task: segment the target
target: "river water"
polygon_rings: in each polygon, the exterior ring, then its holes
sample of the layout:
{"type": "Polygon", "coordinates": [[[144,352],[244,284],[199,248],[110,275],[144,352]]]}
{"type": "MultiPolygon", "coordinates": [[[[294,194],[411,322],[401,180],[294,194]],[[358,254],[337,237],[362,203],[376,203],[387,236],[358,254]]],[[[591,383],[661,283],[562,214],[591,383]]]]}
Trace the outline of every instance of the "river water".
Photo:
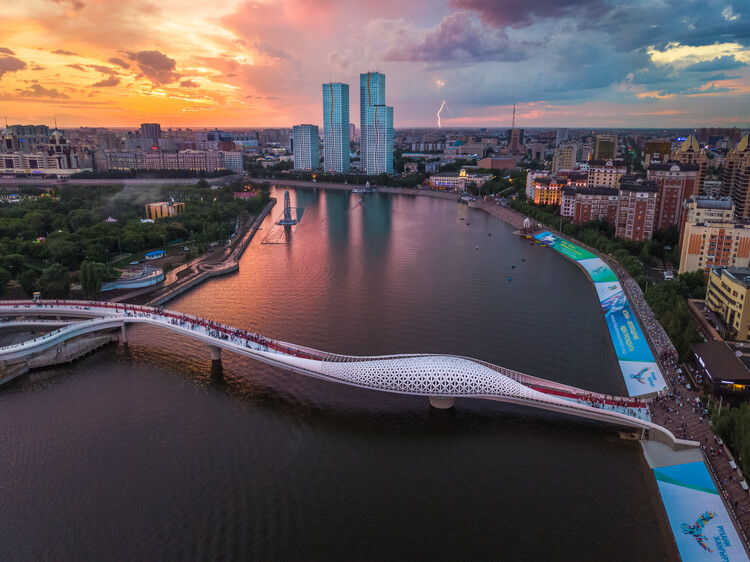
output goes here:
{"type": "MultiPolygon", "coordinates": [[[[470,399],[457,400],[455,411],[432,411],[426,398],[386,394],[309,379],[225,353],[223,384],[211,383],[208,349],[176,335],[141,326],[129,329],[129,346],[114,345],[73,365],[31,373],[0,391],[0,560],[252,559],[257,560],[600,560],[604,558],[662,560],[676,556],[653,480],[637,444],[620,440],[609,428],[555,414],[470,399]]],[[[348,192],[300,190],[291,192],[292,205],[305,208],[291,244],[261,244],[282,209],[276,206],[243,256],[239,273],[210,281],[169,303],[168,307],[319,349],[346,354],[451,353],[471,356],[534,375],[602,392],[624,394],[625,390],[593,286],[575,263],[513,235],[510,227],[489,214],[438,198],[380,194],[357,195],[348,192]]]]}

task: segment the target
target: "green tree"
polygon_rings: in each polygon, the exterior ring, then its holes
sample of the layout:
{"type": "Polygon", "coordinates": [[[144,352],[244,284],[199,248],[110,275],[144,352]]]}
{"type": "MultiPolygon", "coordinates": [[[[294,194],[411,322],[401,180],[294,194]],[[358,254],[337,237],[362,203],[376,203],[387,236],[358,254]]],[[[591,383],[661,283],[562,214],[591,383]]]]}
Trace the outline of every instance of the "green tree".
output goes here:
{"type": "Polygon", "coordinates": [[[28,269],[19,276],[18,281],[25,294],[30,298],[33,297],[34,292],[37,290],[37,283],[39,275],[34,270],[28,269]]]}
{"type": "Polygon", "coordinates": [[[8,283],[11,279],[11,274],[5,268],[0,268],[0,297],[4,294],[6,287],[8,283]]]}
{"type": "Polygon", "coordinates": [[[68,298],[71,286],[71,281],[68,269],[59,264],[55,264],[45,269],[38,281],[43,298],[62,299],[68,298]]]}
{"type": "Polygon", "coordinates": [[[104,263],[88,261],[84,261],[81,265],[80,272],[81,287],[83,294],[86,298],[93,298],[99,294],[103,281],[108,278],[109,274],[108,268],[104,263]]]}

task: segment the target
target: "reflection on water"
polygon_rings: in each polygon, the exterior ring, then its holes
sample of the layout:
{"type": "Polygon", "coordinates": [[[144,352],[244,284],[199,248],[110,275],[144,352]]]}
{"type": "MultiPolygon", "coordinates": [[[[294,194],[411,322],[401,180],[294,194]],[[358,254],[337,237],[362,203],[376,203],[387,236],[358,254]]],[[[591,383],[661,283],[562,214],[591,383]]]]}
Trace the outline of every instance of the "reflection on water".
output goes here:
{"type": "MultiPolygon", "coordinates": [[[[76,364],[33,373],[0,392],[0,560],[73,559],[318,559],[322,560],[443,559],[583,560],[608,558],[662,560],[673,556],[668,532],[659,528],[655,495],[638,445],[619,441],[612,432],[596,424],[491,402],[459,400],[455,411],[432,411],[424,398],[374,392],[306,378],[224,353],[222,381],[213,371],[206,346],[148,327],[133,327],[127,349],[115,345],[76,364]]],[[[168,306],[278,338],[336,352],[356,354],[435,352],[469,355],[539,376],[605,392],[622,392],[622,383],[593,288],[576,266],[551,252],[512,236],[510,228],[484,213],[441,199],[311,190],[292,193],[292,205],[306,209],[297,232],[289,245],[249,244],[238,273],[206,283],[168,306]]],[[[267,232],[275,219],[268,217],[260,233],[267,232]]]]}

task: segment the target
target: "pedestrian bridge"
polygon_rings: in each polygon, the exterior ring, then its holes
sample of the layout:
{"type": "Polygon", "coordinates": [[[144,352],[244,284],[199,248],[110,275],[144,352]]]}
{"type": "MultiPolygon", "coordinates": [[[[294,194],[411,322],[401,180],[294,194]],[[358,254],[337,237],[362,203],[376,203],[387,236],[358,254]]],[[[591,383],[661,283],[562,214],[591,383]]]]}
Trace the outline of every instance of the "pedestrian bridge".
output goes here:
{"type": "Polygon", "coordinates": [[[57,301],[0,301],[0,318],[23,325],[39,321],[18,321],[18,317],[69,319],[79,319],[26,342],[0,348],[0,368],[12,366],[64,345],[67,341],[90,333],[120,329],[122,341],[127,342],[127,325],[145,324],[178,333],[209,345],[212,360],[220,360],[223,349],[299,374],[366,389],[428,397],[432,405],[438,408],[450,408],[456,398],[478,398],[522,405],[605,422],[637,431],[641,438],[662,441],[676,450],[699,445],[695,442],[678,439],[667,429],[648,420],[648,401],[599,394],[559,383],[538,378],[468,357],[436,354],[390,355],[361,357],[334,354],[282,341],[269,339],[261,335],[186,314],[161,308],[105,302],[61,300],[57,301]]]}

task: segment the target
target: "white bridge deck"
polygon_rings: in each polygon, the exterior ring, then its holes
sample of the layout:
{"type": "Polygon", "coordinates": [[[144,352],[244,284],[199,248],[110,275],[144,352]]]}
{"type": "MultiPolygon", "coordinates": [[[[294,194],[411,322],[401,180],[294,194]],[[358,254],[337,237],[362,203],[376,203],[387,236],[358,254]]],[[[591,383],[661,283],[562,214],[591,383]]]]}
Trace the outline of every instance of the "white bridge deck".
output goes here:
{"type": "Polygon", "coordinates": [[[454,398],[480,398],[524,405],[606,422],[640,431],[644,438],[661,441],[676,449],[698,446],[696,442],[677,439],[669,430],[643,418],[648,406],[647,401],[604,395],[534,377],[475,359],[452,355],[425,354],[417,355],[391,355],[362,357],[333,354],[286,342],[268,339],[261,335],[182,313],[153,307],[104,302],[72,301],[0,301],[0,317],[15,319],[19,317],[37,317],[84,318],[26,342],[0,348],[0,366],[7,367],[26,360],[77,337],[93,332],[125,328],[127,324],[142,323],[170,330],[207,344],[212,349],[212,357],[219,358],[219,349],[225,349],[292,372],[343,384],[381,391],[430,397],[431,403],[451,405],[454,398]]]}

